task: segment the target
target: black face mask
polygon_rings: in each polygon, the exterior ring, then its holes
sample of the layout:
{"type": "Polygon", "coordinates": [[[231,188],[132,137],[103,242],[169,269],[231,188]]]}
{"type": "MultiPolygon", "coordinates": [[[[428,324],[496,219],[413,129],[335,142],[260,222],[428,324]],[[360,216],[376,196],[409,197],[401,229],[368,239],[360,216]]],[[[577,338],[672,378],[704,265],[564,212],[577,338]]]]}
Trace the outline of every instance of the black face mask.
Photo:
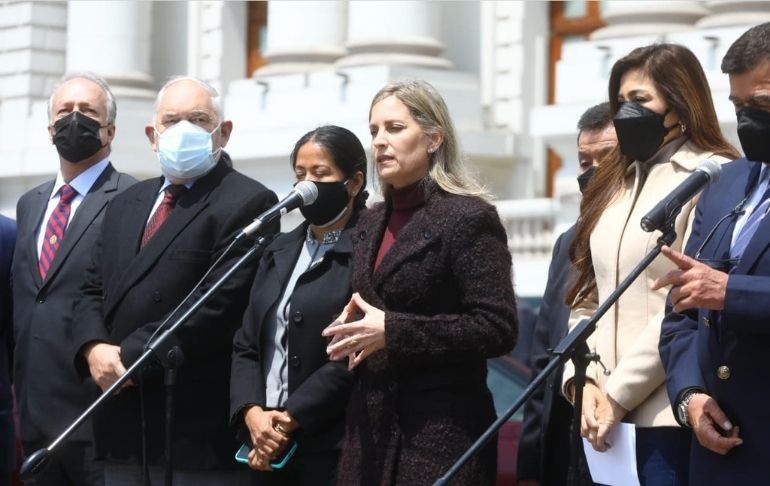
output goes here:
{"type": "Polygon", "coordinates": [[[334,223],[340,219],[344,213],[349,201],[349,196],[344,182],[321,182],[313,181],[318,190],[318,196],[313,204],[301,207],[300,211],[306,220],[315,226],[322,227],[328,226],[334,223]]]}
{"type": "Polygon", "coordinates": [[[74,110],[68,115],[54,122],[54,131],[53,142],[60,156],[68,162],[76,163],[91,157],[103,147],[99,134],[100,122],[74,110]]]}
{"type": "Polygon", "coordinates": [[[577,180],[579,187],[580,192],[583,194],[588,186],[590,180],[594,174],[596,169],[596,166],[591,166],[582,174],[577,177],[577,180]]]}
{"type": "Polygon", "coordinates": [[[664,124],[664,120],[667,113],[659,114],[635,102],[624,102],[613,119],[621,153],[638,161],[645,161],[651,158],[662,145],[665,135],[677,125],[667,128],[664,124]]]}
{"type": "Polygon", "coordinates": [[[740,110],[737,114],[737,132],[744,152],[747,159],[758,162],[770,162],[770,114],[766,111],[749,107],[740,110]]]}

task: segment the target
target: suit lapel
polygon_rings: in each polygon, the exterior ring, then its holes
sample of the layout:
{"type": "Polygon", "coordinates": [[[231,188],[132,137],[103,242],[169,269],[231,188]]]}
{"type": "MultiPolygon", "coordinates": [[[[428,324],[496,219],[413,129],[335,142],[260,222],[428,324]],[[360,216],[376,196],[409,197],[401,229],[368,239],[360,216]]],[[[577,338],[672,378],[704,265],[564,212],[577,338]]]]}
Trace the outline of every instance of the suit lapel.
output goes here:
{"type": "Polygon", "coordinates": [[[110,200],[110,194],[116,190],[119,177],[114,168],[109,164],[96,180],[89,192],[81,202],[72,220],[68,225],[61,245],[56,253],[43,285],[44,285],[54,277],[80,239],[96,217],[104,208],[110,200]]]}
{"type": "Polygon", "coordinates": [[[279,242],[273,247],[271,252],[278,277],[281,289],[284,287],[294,269],[295,263],[304,242],[304,236],[307,226],[303,224],[288,234],[286,238],[279,242]]]}
{"type": "MultiPolygon", "coordinates": [[[[764,217],[760,223],[751,239],[746,247],[742,256],[735,269],[735,273],[742,274],[746,274],[770,244],[770,218],[764,217]]],[[[757,181],[759,176],[759,171],[761,167],[760,163],[756,163],[754,168],[751,172],[750,181],[757,181]]]]}
{"type": "Polygon", "coordinates": [[[27,234],[33,236],[29,238],[28,245],[21,251],[26,251],[28,255],[28,261],[34,264],[27,265],[33,280],[38,288],[43,284],[38,269],[38,261],[39,261],[37,244],[38,238],[38,230],[45,232],[45,227],[40,226],[48,223],[43,220],[55,181],[50,181],[37,191],[31,204],[30,214],[35,216],[27,219],[27,228],[20,228],[19,234],[27,234]]]}
{"type": "MultiPolygon", "coordinates": [[[[723,212],[717,216],[720,218],[732,211],[751,193],[759,175],[759,165],[752,167],[748,167],[745,173],[740,177],[735,177],[729,186],[719,190],[721,197],[721,204],[720,208],[723,212]]],[[[721,260],[729,258],[734,229],[739,216],[735,216],[729,217],[722,231],[717,230],[713,236],[714,241],[710,243],[707,242],[708,246],[704,248],[701,256],[721,260]],[[713,252],[708,248],[713,248],[713,252]]],[[[715,218],[711,228],[704,228],[705,231],[712,231],[719,220],[715,218]]]]}
{"type": "Polygon", "coordinates": [[[138,195],[133,207],[126,206],[126,213],[117,216],[127,218],[129,242],[134,256],[121,276],[105,307],[105,317],[119,303],[127,291],[152,268],[157,261],[168,249],[177,237],[209,203],[208,198],[211,192],[218,184],[228,169],[221,162],[212,172],[195,182],[190,190],[181,196],[168,218],[147,243],[144,248],[138,251],[145,225],[163,179],[159,179],[158,185],[148,186],[148,190],[138,195]]]}
{"type": "MultiPolygon", "coordinates": [[[[379,287],[392,273],[399,269],[402,263],[407,259],[420,252],[438,237],[440,228],[435,228],[435,221],[439,220],[438,215],[434,215],[436,198],[441,197],[432,189],[427,189],[426,194],[426,201],[424,206],[417,210],[401,231],[393,245],[384,256],[379,266],[372,275],[372,283],[375,288],[379,287]]],[[[381,242],[387,219],[380,223],[379,237],[375,241],[381,242]]],[[[374,248],[372,253],[375,259],[378,252],[378,248],[374,248]]]]}

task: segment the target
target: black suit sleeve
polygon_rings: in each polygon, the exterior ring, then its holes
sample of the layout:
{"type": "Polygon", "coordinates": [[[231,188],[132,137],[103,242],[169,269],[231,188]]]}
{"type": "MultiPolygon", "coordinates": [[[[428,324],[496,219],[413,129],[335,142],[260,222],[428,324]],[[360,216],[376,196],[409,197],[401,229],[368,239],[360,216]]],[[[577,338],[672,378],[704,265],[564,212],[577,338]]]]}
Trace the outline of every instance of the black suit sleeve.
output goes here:
{"type": "MultiPolygon", "coordinates": [[[[260,344],[260,323],[255,322],[253,308],[255,302],[251,301],[244,314],[243,324],[235,334],[233,341],[233,350],[231,368],[230,404],[231,408],[231,424],[236,425],[241,425],[241,415],[245,406],[254,405],[264,406],[266,402],[266,396],[265,392],[266,386],[261,367],[260,344]]],[[[258,272],[253,285],[257,286],[264,272],[258,272]]]]}
{"type": "Polygon", "coordinates": [[[69,332],[71,339],[75,367],[80,375],[85,378],[90,376],[89,368],[84,356],[82,355],[83,349],[87,344],[94,342],[110,342],[109,334],[103,323],[103,299],[101,265],[102,253],[102,234],[94,242],[91,252],[91,262],[86,271],[84,282],[81,287],[79,299],[74,304],[74,317],[69,332]]]}

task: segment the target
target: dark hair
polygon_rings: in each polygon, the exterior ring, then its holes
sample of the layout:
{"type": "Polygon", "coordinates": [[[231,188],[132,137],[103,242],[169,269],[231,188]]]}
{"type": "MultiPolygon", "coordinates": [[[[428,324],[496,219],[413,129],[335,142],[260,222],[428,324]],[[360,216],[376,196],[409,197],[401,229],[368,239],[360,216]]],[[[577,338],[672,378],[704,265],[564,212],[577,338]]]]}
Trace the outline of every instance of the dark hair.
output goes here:
{"type": "Polygon", "coordinates": [[[751,28],[740,36],[728,49],[722,61],[721,68],[722,72],[726,74],[739,74],[747,72],[754,69],[762,62],[770,59],[770,21],[751,28]]]}
{"type": "MultiPolygon", "coordinates": [[[[610,113],[613,117],[621,107],[618,98],[622,77],[632,70],[640,70],[651,80],[671,111],[679,116],[682,130],[697,148],[731,159],[739,158],[738,153],[727,141],[722,134],[715,111],[708,82],[699,61],[689,49],[678,44],[660,43],[635,49],[615,63],[611,71],[608,87],[610,113]]],[[[577,277],[567,295],[567,304],[574,306],[586,299],[597,288],[590,249],[590,236],[602,214],[623,187],[627,169],[632,160],[621,154],[616,146],[600,163],[582,198],[576,234],[570,249],[570,257],[576,269],[577,277]]]]}
{"type": "Polygon", "coordinates": [[[342,171],[346,178],[352,177],[357,172],[362,172],[364,176],[363,185],[356,197],[353,205],[357,210],[364,207],[369,192],[365,191],[367,174],[367,161],[365,151],[361,143],[354,133],[345,128],[333,125],[324,125],[308,132],[297,141],[290,155],[291,167],[295,167],[300,148],[310,141],[319,145],[328,153],[336,167],[342,171]]]}
{"type": "Polygon", "coordinates": [[[577,124],[577,128],[579,132],[586,130],[590,131],[603,129],[612,123],[612,117],[610,113],[610,103],[605,101],[589,108],[582,114],[577,124]]]}

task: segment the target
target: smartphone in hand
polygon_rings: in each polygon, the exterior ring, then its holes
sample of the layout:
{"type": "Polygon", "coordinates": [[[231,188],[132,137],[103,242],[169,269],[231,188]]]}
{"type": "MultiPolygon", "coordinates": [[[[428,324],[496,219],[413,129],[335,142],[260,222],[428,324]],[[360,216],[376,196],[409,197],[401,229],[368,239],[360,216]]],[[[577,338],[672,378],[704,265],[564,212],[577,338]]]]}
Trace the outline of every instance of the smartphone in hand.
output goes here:
{"type": "MultiPolygon", "coordinates": [[[[275,470],[279,470],[284,468],[296,451],[298,445],[296,441],[292,439],[289,444],[284,450],[281,455],[270,462],[270,466],[275,470]]],[[[249,444],[245,443],[238,449],[235,455],[235,460],[240,463],[248,464],[248,455],[252,448],[249,444]]]]}

